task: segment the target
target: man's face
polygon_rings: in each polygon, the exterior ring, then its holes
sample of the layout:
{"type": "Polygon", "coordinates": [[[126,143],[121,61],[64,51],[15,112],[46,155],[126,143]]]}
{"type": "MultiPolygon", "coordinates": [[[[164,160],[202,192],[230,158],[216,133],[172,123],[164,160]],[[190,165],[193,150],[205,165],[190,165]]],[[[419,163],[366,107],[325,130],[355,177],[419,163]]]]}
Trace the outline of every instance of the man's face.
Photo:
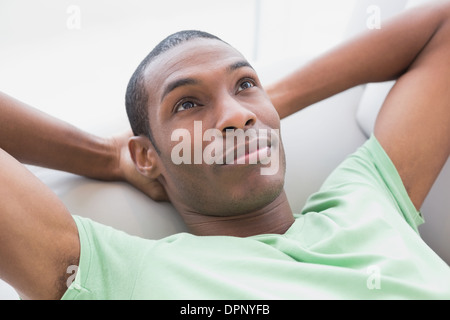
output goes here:
{"type": "Polygon", "coordinates": [[[262,87],[256,73],[241,54],[230,46],[220,41],[211,39],[194,39],[181,44],[158,56],[146,69],[146,81],[149,94],[149,118],[155,142],[160,151],[158,163],[161,174],[160,179],[175,207],[182,213],[197,213],[213,216],[232,216],[245,214],[260,209],[275,200],[283,190],[285,167],[284,152],[281,141],[275,138],[275,129],[279,135],[280,121],[278,114],[262,87]],[[227,133],[241,128],[245,132],[268,133],[267,138],[260,138],[258,146],[253,155],[248,145],[244,153],[238,155],[236,151],[240,146],[234,145],[232,149],[226,142],[227,133]],[[265,154],[263,142],[266,142],[266,156],[270,156],[271,163],[260,161],[249,161],[252,156],[265,154]],[[264,168],[273,167],[276,161],[276,170],[270,174],[262,174],[264,168]],[[223,157],[224,161],[205,161],[207,155],[216,156],[216,160],[223,157]],[[270,153],[270,144],[276,144],[279,151],[270,153]],[[224,159],[227,153],[234,160],[234,164],[224,159]],[[242,164],[236,164],[238,157],[242,164]]]}

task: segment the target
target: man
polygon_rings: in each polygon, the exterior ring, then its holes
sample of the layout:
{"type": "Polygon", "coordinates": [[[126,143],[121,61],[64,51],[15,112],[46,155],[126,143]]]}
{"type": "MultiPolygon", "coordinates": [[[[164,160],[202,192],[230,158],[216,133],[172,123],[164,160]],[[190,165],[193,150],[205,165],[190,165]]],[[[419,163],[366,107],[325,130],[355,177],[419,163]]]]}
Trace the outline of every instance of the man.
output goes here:
{"type": "Polygon", "coordinates": [[[127,110],[135,136],[129,139],[129,157],[124,136],[109,140],[94,137],[39,113],[6,96],[1,97],[0,165],[0,277],[12,285],[23,299],[92,299],[171,298],[175,299],[342,298],[450,298],[450,269],[418,236],[417,227],[423,221],[418,211],[450,153],[450,67],[446,64],[450,51],[450,4],[444,3],[413,10],[396,19],[378,32],[362,36],[321,57],[264,91],[256,73],[241,54],[218,38],[202,32],[188,31],[170,36],[154,49],[135,71],[127,91],[127,110]],[[280,127],[280,119],[325,98],[359,84],[399,79],[384,104],[377,121],[374,136],[330,176],[321,189],[309,199],[301,215],[292,213],[283,189],[285,163],[282,142],[272,138],[280,127]],[[157,200],[171,200],[193,234],[179,234],[157,241],[136,238],[83,218],[71,216],[58,199],[13,157],[23,162],[47,166],[99,179],[125,179],[157,200]],[[192,140],[192,150],[204,150],[217,141],[224,141],[228,132],[271,131],[271,139],[265,138],[270,156],[279,152],[279,170],[270,175],[262,175],[260,171],[270,165],[263,160],[262,138],[258,135],[257,162],[249,163],[252,154],[248,146],[243,154],[238,153],[237,147],[223,150],[232,154],[232,163],[174,163],[173,152],[179,142],[172,134],[180,129],[191,137],[213,128],[215,135],[199,146],[192,140]],[[74,265],[80,267],[72,284],[67,269],[74,265]]]}

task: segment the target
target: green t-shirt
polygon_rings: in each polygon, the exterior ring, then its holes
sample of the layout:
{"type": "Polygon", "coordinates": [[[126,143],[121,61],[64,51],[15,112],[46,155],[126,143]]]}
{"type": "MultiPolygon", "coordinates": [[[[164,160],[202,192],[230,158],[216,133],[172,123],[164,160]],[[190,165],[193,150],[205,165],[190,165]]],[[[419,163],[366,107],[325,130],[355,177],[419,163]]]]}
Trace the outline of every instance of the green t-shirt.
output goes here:
{"type": "Polygon", "coordinates": [[[410,200],[394,166],[374,136],[370,140],[355,153],[346,159],[330,176],[319,191],[312,195],[290,229],[283,235],[266,234],[245,238],[218,236],[200,237],[184,233],[157,240],[142,239],[80,217],[74,217],[79,230],[81,245],[80,265],[74,281],[62,299],[450,299],[450,268],[421,239],[417,230],[423,219],[410,200]]]}

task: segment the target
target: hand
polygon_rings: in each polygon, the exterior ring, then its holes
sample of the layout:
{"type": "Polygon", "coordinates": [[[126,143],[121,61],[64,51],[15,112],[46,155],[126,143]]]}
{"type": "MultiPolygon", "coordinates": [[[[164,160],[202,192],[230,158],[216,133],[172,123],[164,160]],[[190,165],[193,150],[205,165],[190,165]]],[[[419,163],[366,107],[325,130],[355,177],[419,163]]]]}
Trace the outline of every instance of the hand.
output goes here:
{"type": "Polygon", "coordinates": [[[133,136],[131,131],[112,137],[111,142],[117,151],[119,177],[132,185],[155,201],[164,202],[170,202],[167,194],[161,183],[155,179],[150,179],[139,173],[135,167],[134,162],[132,161],[128,147],[128,141],[133,136]]]}

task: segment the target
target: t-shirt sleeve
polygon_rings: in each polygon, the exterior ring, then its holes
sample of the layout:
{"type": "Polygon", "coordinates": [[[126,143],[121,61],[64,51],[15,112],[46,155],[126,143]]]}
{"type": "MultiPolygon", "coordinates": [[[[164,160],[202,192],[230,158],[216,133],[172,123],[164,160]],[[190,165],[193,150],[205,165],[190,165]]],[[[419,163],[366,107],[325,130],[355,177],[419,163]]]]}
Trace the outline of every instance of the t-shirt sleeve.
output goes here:
{"type": "Polygon", "coordinates": [[[381,214],[389,215],[398,214],[418,233],[418,226],[424,223],[421,213],[417,210],[409,197],[397,170],[387,154],[373,134],[368,141],[353,154],[346,159],[326,180],[320,190],[309,198],[302,212],[304,214],[311,212],[322,212],[346,202],[346,215],[355,220],[366,213],[360,211],[369,203],[378,206],[381,214]]]}
{"type": "Polygon", "coordinates": [[[381,186],[385,186],[399,208],[399,212],[401,212],[407,223],[416,230],[420,225],[424,223],[424,220],[421,213],[415,207],[408,194],[401,178],[396,168],[391,160],[374,135],[372,137],[369,141],[366,147],[369,154],[373,162],[373,164],[376,169],[376,173],[378,173],[382,181],[381,186]]]}
{"type": "Polygon", "coordinates": [[[139,268],[146,251],[151,249],[154,241],[132,236],[122,231],[98,223],[89,219],[77,216],[73,216],[78,228],[81,249],[79,265],[73,278],[73,282],[69,283],[68,289],[62,299],[75,299],[79,300],[86,299],[90,300],[95,299],[131,299],[136,283],[139,268]]]}

